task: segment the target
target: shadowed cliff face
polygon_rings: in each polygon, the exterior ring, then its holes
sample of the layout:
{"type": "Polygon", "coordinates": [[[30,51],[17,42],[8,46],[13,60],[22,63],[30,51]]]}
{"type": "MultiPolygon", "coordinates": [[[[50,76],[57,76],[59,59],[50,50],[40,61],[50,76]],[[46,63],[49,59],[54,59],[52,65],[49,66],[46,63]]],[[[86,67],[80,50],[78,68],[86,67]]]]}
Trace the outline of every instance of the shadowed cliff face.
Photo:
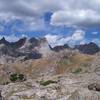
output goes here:
{"type": "Polygon", "coordinates": [[[34,59],[38,59],[42,57],[42,54],[40,53],[39,52],[40,47],[41,43],[44,47],[45,49],[45,46],[49,45],[47,44],[49,43],[44,43],[48,41],[45,41],[42,39],[30,38],[32,39],[23,38],[19,40],[16,42],[10,42],[6,41],[4,37],[0,40],[0,57],[4,55],[7,56],[9,56],[13,58],[24,57],[25,60],[34,59]],[[46,44],[48,45],[44,45],[42,44],[46,44]]]}
{"type": "Polygon", "coordinates": [[[81,53],[86,54],[93,55],[99,52],[100,51],[100,47],[94,43],[92,42],[90,42],[90,43],[82,45],[75,45],[74,48],[72,48],[67,44],[56,46],[52,48],[51,49],[56,52],[58,52],[66,49],[75,50],[75,49],[80,51],[81,53]]]}
{"type": "Polygon", "coordinates": [[[51,49],[56,52],[57,52],[61,51],[65,49],[72,49],[67,45],[69,44],[63,44],[65,45],[56,46],[53,48],[51,49]]]}
{"type": "Polygon", "coordinates": [[[77,49],[83,53],[87,54],[91,54],[92,55],[100,51],[100,49],[95,43],[91,42],[92,43],[81,45],[77,45],[76,44],[75,49],[77,49]]]}

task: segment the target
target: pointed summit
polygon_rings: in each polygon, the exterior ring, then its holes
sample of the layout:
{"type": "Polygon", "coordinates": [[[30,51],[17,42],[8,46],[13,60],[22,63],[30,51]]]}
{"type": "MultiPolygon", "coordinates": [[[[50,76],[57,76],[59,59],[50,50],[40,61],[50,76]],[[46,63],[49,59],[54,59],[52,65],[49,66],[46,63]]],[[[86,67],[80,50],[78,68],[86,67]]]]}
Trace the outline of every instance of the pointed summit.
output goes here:
{"type": "Polygon", "coordinates": [[[0,40],[4,40],[5,42],[5,37],[4,37],[0,40]]]}
{"type": "Polygon", "coordinates": [[[8,40],[7,42],[4,36],[0,41],[0,44],[3,44],[8,45],[9,44],[8,40]]]}

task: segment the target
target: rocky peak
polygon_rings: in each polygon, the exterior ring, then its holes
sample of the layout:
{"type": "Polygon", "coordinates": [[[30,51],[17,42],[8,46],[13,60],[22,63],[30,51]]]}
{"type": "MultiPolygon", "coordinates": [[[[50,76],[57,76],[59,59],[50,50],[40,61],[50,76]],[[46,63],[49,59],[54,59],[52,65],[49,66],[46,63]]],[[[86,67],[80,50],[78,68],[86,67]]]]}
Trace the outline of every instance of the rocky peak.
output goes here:
{"type": "Polygon", "coordinates": [[[0,40],[5,41],[5,37],[4,37],[0,40]]]}
{"type": "Polygon", "coordinates": [[[68,44],[64,44],[63,47],[66,48],[70,48],[68,44]]]}
{"type": "Polygon", "coordinates": [[[76,44],[75,49],[77,49],[83,53],[88,54],[94,54],[100,51],[100,49],[95,43],[91,42],[90,43],[82,45],[77,45],[76,44]]]}
{"type": "Polygon", "coordinates": [[[21,50],[19,51],[27,52],[31,51],[36,47],[38,46],[39,42],[39,40],[33,37],[34,38],[26,39],[26,40],[24,44],[19,48],[21,50]]]}
{"type": "Polygon", "coordinates": [[[0,41],[0,44],[3,44],[8,45],[9,44],[8,40],[7,42],[4,36],[0,41]]]}
{"type": "Polygon", "coordinates": [[[52,55],[52,51],[49,44],[46,39],[47,38],[40,38],[39,41],[38,47],[37,48],[39,52],[40,53],[44,56],[42,57],[46,57],[50,55],[51,53],[52,55]]]}
{"type": "Polygon", "coordinates": [[[70,48],[68,44],[63,44],[65,45],[56,46],[53,48],[51,49],[54,51],[58,52],[65,49],[69,49],[70,48]]]}
{"type": "Polygon", "coordinates": [[[22,47],[24,44],[27,38],[23,37],[25,38],[22,38],[15,42],[11,42],[10,45],[11,47],[16,49],[22,47]]]}
{"type": "Polygon", "coordinates": [[[33,43],[37,43],[38,41],[39,40],[34,37],[33,37],[29,39],[29,42],[33,43]]]}
{"type": "Polygon", "coordinates": [[[44,43],[48,41],[47,40],[46,38],[40,38],[39,41],[44,43]]]}

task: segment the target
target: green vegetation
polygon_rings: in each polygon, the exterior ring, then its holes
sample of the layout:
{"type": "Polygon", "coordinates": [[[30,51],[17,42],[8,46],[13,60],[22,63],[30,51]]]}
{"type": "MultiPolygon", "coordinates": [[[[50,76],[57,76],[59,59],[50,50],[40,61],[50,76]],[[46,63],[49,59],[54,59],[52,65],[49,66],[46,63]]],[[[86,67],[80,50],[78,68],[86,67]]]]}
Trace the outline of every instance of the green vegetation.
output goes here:
{"type": "Polygon", "coordinates": [[[12,82],[21,81],[25,81],[26,80],[24,75],[22,74],[17,74],[15,73],[10,75],[10,79],[12,82]]]}
{"type": "Polygon", "coordinates": [[[19,79],[18,78],[17,74],[12,74],[10,75],[10,79],[13,83],[14,82],[19,79]]]}
{"type": "Polygon", "coordinates": [[[25,80],[25,76],[23,74],[19,74],[19,78],[18,76],[19,80],[25,80]]]}
{"type": "Polygon", "coordinates": [[[82,70],[81,68],[77,68],[76,70],[71,73],[78,74],[83,71],[82,70]]]}
{"type": "Polygon", "coordinates": [[[40,85],[46,86],[53,83],[57,83],[57,81],[49,80],[45,81],[41,80],[43,81],[40,81],[40,85]]]}

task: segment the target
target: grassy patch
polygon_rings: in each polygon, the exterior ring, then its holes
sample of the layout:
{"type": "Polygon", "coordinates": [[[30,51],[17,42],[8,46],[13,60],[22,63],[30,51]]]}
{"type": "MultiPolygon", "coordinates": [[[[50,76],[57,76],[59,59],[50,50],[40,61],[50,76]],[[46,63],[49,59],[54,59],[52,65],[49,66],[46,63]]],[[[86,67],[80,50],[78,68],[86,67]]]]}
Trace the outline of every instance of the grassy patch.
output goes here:
{"type": "Polygon", "coordinates": [[[17,74],[15,73],[10,75],[10,79],[12,82],[21,81],[25,81],[26,80],[24,75],[22,74],[17,74]]]}
{"type": "Polygon", "coordinates": [[[53,83],[57,83],[57,81],[49,80],[45,81],[41,80],[43,81],[40,81],[40,85],[46,86],[53,83]]]}

